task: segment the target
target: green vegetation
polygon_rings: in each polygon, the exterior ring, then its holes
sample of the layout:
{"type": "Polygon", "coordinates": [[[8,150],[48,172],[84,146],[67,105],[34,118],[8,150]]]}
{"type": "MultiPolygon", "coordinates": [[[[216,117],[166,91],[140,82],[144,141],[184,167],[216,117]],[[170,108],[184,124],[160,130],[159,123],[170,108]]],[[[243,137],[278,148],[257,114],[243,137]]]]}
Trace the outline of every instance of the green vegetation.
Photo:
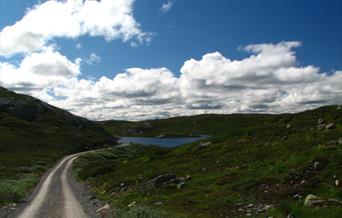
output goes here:
{"type": "Polygon", "coordinates": [[[31,188],[35,186],[44,172],[48,169],[60,158],[69,153],[73,153],[84,150],[100,147],[107,143],[113,143],[112,137],[100,127],[94,123],[82,118],[78,117],[28,96],[24,95],[20,95],[0,87],[0,204],[11,202],[16,202],[23,198],[31,188]]]}
{"type": "Polygon", "coordinates": [[[141,217],[137,214],[147,212],[143,217],[244,217],[248,215],[252,217],[287,217],[290,213],[297,217],[341,217],[342,207],[333,205],[309,207],[303,206],[305,195],[313,194],[325,199],[335,199],[342,200],[342,108],[335,105],[295,114],[269,115],[205,115],[139,122],[104,122],[100,124],[115,135],[127,135],[154,136],[162,134],[207,134],[211,136],[204,142],[212,142],[200,147],[201,142],[186,145],[171,149],[167,149],[150,146],[131,145],[126,147],[113,147],[81,156],[74,165],[75,174],[78,178],[91,184],[98,198],[111,202],[118,217],[126,217],[122,214],[131,214],[131,217],[141,217]],[[146,185],[158,176],[167,174],[175,175],[179,178],[191,176],[180,189],[174,184],[146,189],[146,185]],[[336,124],[327,129],[327,124],[336,124]],[[335,185],[337,179],[341,184],[335,185]]]}

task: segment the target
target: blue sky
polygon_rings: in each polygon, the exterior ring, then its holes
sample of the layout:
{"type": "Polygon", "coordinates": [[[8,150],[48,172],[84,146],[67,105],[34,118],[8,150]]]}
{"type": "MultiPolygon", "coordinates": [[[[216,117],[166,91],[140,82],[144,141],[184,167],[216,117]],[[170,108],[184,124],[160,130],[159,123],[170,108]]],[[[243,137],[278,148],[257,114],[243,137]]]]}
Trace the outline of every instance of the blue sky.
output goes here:
{"type": "MultiPolygon", "coordinates": [[[[72,59],[81,56],[86,56],[93,52],[102,57],[102,64],[84,67],[85,76],[99,77],[103,73],[111,78],[111,74],[121,72],[124,68],[137,67],[147,68],[164,66],[177,73],[186,59],[193,58],[198,58],[209,52],[218,51],[225,55],[235,58],[245,57],[247,54],[236,49],[240,46],[251,44],[270,42],[276,43],[282,41],[301,41],[304,45],[297,50],[299,62],[305,65],[314,64],[326,71],[342,68],[342,2],[338,0],[330,0],[326,1],[318,0],[289,0],[285,1],[277,0],[264,0],[260,1],[246,0],[217,0],[213,1],[197,0],[177,1],[169,12],[164,14],[158,10],[164,2],[163,0],[137,0],[134,6],[134,14],[143,29],[155,34],[151,43],[134,48],[130,44],[119,41],[106,42],[103,37],[95,38],[85,37],[75,40],[70,39],[64,40],[58,40],[62,52],[72,59]],[[74,49],[77,43],[82,43],[82,49],[74,49]]],[[[1,28],[13,24],[22,17],[28,7],[35,5],[39,1],[3,0],[2,5],[1,28]]]]}
{"type": "MultiPolygon", "coordinates": [[[[125,43],[121,37],[104,40],[104,35],[92,36],[88,33],[75,36],[55,36],[48,38],[47,46],[53,45],[53,50],[75,64],[77,59],[82,59],[77,76],[78,80],[85,79],[96,83],[103,76],[111,80],[119,73],[125,73],[127,69],[133,68],[146,69],[157,69],[166,68],[176,80],[183,74],[191,75],[187,72],[180,72],[186,62],[192,59],[200,61],[204,55],[217,52],[226,59],[242,61],[253,56],[250,51],[246,53],[244,47],[250,45],[271,44],[278,48],[280,42],[300,42],[301,46],[285,46],[288,53],[294,56],[295,60],[290,63],[291,67],[302,67],[313,66],[321,69],[311,72],[318,74],[328,73],[333,75],[342,69],[342,2],[338,0],[289,0],[285,1],[277,0],[217,0],[213,1],[195,0],[182,1],[178,0],[169,1],[165,0],[137,0],[129,5],[132,18],[140,25],[133,27],[141,31],[140,35],[145,33],[149,35],[141,43],[136,35],[131,37],[125,43]],[[92,53],[99,57],[97,61],[87,64],[92,53]],[[171,6],[164,11],[160,10],[163,4],[171,6]]],[[[33,10],[34,4],[38,8],[47,1],[41,1],[1,0],[0,30],[13,25],[18,21],[22,20],[28,9],[33,10]]],[[[19,68],[21,61],[30,54],[26,52],[14,52],[14,48],[5,47],[11,55],[1,55],[0,59],[1,63],[11,63],[15,67],[19,68]]],[[[177,109],[177,112],[167,113],[167,116],[208,112],[208,108],[217,108],[211,101],[204,104],[203,110],[192,111],[177,109]]],[[[64,102],[55,102],[56,98],[48,101],[77,113],[84,114],[64,102]]],[[[213,111],[226,113],[244,111],[244,107],[251,108],[247,102],[245,106],[238,109],[225,109],[221,111],[213,111]]],[[[190,101],[189,109],[201,104],[207,96],[200,100],[190,101]]],[[[271,109],[270,112],[280,112],[290,110],[285,108],[271,109]]],[[[50,100],[41,93],[31,93],[37,97],[50,100]]],[[[323,103],[339,103],[340,99],[335,96],[333,100],[323,103]]],[[[214,101],[225,101],[232,96],[226,96],[214,101]]],[[[95,119],[102,119],[103,115],[94,116],[95,119]]],[[[13,86],[13,90],[20,91],[17,86],[13,86]]],[[[56,88],[52,85],[49,93],[56,88]]],[[[318,106],[314,104],[302,108],[318,106]]],[[[13,84],[8,83],[7,87],[11,88],[13,84]]],[[[63,94],[62,99],[70,97],[63,94]]],[[[40,49],[29,52],[40,52],[40,49]]],[[[261,51],[252,53],[259,55],[261,51]]],[[[7,43],[1,39],[1,44],[7,43]]],[[[135,119],[133,114],[129,119],[135,119]]],[[[279,69],[285,67],[280,64],[279,69]]],[[[213,73],[206,70],[207,74],[213,73]]],[[[176,110],[173,106],[171,111],[176,110]]]]}

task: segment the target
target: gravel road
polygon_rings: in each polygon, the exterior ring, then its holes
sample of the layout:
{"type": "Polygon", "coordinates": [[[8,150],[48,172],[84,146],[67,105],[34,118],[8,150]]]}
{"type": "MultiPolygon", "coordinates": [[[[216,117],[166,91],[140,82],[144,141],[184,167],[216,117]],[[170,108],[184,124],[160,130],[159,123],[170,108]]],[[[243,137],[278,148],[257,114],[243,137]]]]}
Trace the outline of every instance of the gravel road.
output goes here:
{"type": "Polygon", "coordinates": [[[89,193],[88,188],[84,185],[77,183],[72,176],[71,171],[72,162],[81,154],[75,154],[64,157],[59,163],[45,175],[34,191],[25,201],[26,203],[19,204],[15,209],[1,214],[0,217],[15,218],[89,218],[98,217],[96,211],[97,209],[101,207],[104,203],[97,200],[89,193]]]}

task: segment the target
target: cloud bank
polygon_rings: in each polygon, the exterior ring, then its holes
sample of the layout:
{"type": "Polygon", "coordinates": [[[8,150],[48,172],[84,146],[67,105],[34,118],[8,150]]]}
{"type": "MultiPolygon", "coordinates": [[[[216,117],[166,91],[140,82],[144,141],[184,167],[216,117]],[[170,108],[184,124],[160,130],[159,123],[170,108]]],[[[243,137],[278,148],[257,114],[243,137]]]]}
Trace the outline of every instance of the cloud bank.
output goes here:
{"type": "Polygon", "coordinates": [[[33,53],[25,57],[18,66],[6,62],[0,63],[0,85],[19,92],[33,95],[54,105],[68,110],[78,115],[96,120],[115,119],[121,119],[136,120],[206,113],[243,113],[256,112],[271,113],[294,112],[329,104],[342,104],[342,71],[327,73],[322,72],[316,66],[299,66],[294,49],[301,46],[301,42],[283,42],[276,44],[253,44],[239,49],[252,54],[243,60],[232,60],[217,52],[206,54],[199,60],[192,59],[185,61],[178,76],[166,68],[144,69],[131,67],[111,78],[103,77],[97,80],[80,79],[80,68],[81,60],[69,60],[61,54],[51,49],[33,53]]]}
{"type": "Polygon", "coordinates": [[[126,42],[130,40],[136,45],[140,43],[149,42],[151,39],[151,34],[141,30],[139,25],[133,16],[133,6],[134,0],[103,0],[99,1],[69,0],[63,1],[51,0],[35,6],[27,11],[26,15],[22,19],[11,26],[5,27],[0,33],[0,55],[8,57],[18,54],[27,54],[44,50],[52,46],[51,43],[54,38],[62,37],[67,38],[76,38],[83,35],[96,36],[102,36],[108,41],[115,39],[120,39],[126,42]]]}

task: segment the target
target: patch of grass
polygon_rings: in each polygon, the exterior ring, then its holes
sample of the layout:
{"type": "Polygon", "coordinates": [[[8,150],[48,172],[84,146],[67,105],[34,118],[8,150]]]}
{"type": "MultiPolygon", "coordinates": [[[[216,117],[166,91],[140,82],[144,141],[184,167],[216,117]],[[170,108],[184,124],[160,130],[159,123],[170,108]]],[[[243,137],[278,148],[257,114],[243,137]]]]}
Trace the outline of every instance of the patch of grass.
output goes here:
{"type": "Polygon", "coordinates": [[[18,179],[14,180],[15,179],[9,180],[0,180],[0,203],[15,202],[17,202],[23,198],[31,188],[32,188],[37,184],[39,180],[39,176],[31,174],[23,174],[25,175],[20,175],[18,179]]]}

